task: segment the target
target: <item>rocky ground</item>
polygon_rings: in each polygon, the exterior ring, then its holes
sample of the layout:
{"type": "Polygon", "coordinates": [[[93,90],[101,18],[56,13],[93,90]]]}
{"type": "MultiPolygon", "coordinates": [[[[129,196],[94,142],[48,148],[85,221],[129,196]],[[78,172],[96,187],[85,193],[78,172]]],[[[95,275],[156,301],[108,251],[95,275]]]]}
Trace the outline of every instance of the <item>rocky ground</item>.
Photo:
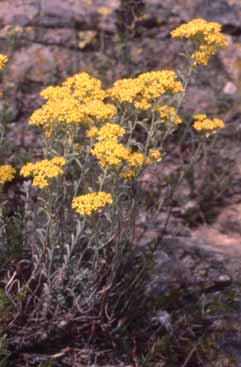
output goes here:
{"type": "MultiPolygon", "coordinates": [[[[198,366],[241,366],[240,294],[241,290],[240,260],[241,256],[241,151],[240,143],[241,93],[241,4],[239,0],[131,0],[127,8],[117,0],[0,0],[0,30],[1,52],[8,54],[10,61],[3,82],[4,99],[0,106],[2,121],[8,125],[9,161],[17,154],[24,154],[38,144],[36,132],[29,128],[26,120],[40,102],[38,94],[43,87],[57,82],[78,71],[84,70],[101,79],[107,85],[122,76],[134,75],[142,71],[172,67],[177,68],[181,59],[177,56],[180,50],[180,44],[170,38],[169,32],[183,22],[198,17],[220,22],[228,39],[228,48],[219,53],[209,66],[192,78],[187,97],[186,114],[205,112],[221,116],[225,120],[226,128],[222,133],[217,146],[224,168],[224,187],[209,186],[205,184],[205,178],[200,185],[200,196],[190,198],[190,193],[185,181],[181,187],[180,200],[176,205],[157,256],[156,269],[147,291],[154,294],[160,305],[160,315],[153,315],[158,319],[163,330],[167,325],[171,325],[164,339],[163,335],[156,339],[155,360],[147,359],[146,366],[198,366]]],[[[138,223],[136,245],[142,247],[159,240],[163,221],[162,214],[154,219],[148,214],[143,214],[138,223]]],[[[151,192],[157,191],[164,174],[164,167],[160,165],[156,171],[147,173],[146,182],[151,192]]],[[[63,363],[80,366],[77,351],[75,364],[66,351],[63,355],[63,363]]]]}

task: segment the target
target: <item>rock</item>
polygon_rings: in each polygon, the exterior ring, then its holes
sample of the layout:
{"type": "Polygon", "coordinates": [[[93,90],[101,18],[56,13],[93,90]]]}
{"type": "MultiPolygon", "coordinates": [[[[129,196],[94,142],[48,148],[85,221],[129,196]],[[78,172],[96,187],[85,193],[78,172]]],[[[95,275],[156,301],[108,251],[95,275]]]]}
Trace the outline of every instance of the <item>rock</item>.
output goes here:
{"type": "Polygon", "coordinates": [[[220,52],[220,56],[226,72],[227,72],[232,80],[233,83],[238,87],[240,86],[241,80],[241,47],[240,43],[236,42],[230,37],[228,37],[228,48],[220,52]]]}
{"type": "Polygon", "coordinates": [[[191,113],[189,114],[199,113],[203,113],[203,111],[208,111],[214,114],[218,114],[217,100],[217,96],[214,89],[209,86],[203,86],[201,87],[197,85],[191,85],[188,89],[186,95],[184,106],[185,113],[191,113]]]}
{"type": "Polygon", "coordinates": [[[78,44],[76,32],[72,29],[67,27],[57,28],[58,29],[52,28],[45,28],[41,27],[38,32],[35,32],[35,35],[33,40],[34,42],[38,42],[44,45],[45,46],[56,46],[69,49],[78,47],[78,44]]]}
{"type": "Polygon", "coordinates": [[[216,285],[218,286],[225,287],[231,285],[232,281],[232,279],[229,275],[225,274],[222,275],[221,274],[215,282],[216,285]]]}
{"type": "Polygon", "coordinates": [[[97,29],[102,29],[112,31],[114,30],[113,13],[115,9],[119,6],[119,0],[103,1],[99,1],[85,0],[81,2],[74,0],[68,0],[64,1],[58,0],[42,0],[41,2],[39,19],[38,20],[38,24],[42,26],[53,27],[60,27],[67,26],[71,28],[75,25],[79,27],[97,29]]]}
{"type": "Polygon", "coordinates": [[[29,25],[34,22],[34,20],[37,16],[39,14],[39,10],[37,2],[32,0],[25,0],[24,3],[20,0],[2,0],[0,4],[0,24],[5,25],[11,24],[14,25],[25,26],[29,25]]]}
{"type": "Polygon", "coordinates": [[[152,318],[152,322],[156,325],[164,327],[166,331],[170,334],[173,334],[173,329],[171,317],[170,313],[164,310],[159,310],[156,315],[152,318]]]}
{"type": "Polygon", "coordinates": [[[52,54],[48,48],[37,45],[33,45],[28,48],[16,52],[13,59],[12,58],[12,63],[9,69],[12,81],[19,83],[23,83],[26,79],[30,81],[42,83],[46,83],[47,84],[52,74],[55,67],[55,61],[52,54]]]}
{"type": "Polygon", "coordinates": [[[216,228],[220,230],[220,232],[232,235],[236,233],[236,234],[241,235],[241,204],[234,204],[223,209],[219,216],[218,217],[214,225],[215,227],[216,228]]]}
{"type": "Polygon", "coordinates": [[[195,13],[202,17],[211,21],[215,21],[220,23],[228,30],[238,28],[236,29],[240,29],[241,8],[241,4],[237,1],[227,0],[198,0],[196,2],[195,13]]]}
{"type": "Polygon", "coordinates": [[[192,231],[192,236],[193,240],[200,241],[204,241],[210,246],[218,251],[234,256],[241,257],[241,236],[236,233],[231,234],[231,233],[228,234],[220,232],[217,228],[207,225],[203,225],[192,231]]]}
{"type": "Polygon", "coordinates": [[[74,17],[78,18],[79,22],[83,22],[84,16],[84,12],[81,7],[77,7],[73,2],[68,0],[64,1],[54,0],[49,1],[47,0],[40,0],[40,10],[38,23],[42,26],[52,27],[56,27],[70,26],[72,21],[73,23],[74,17]]]}
{"type": "Polygon", "coordinates": [[[236,94],[237,92],[237,87],[233,82],[229,81],[230,82],[227,82],[223,90],[223,93],[230,95],[232,95],[232,96],[236,94]]]}

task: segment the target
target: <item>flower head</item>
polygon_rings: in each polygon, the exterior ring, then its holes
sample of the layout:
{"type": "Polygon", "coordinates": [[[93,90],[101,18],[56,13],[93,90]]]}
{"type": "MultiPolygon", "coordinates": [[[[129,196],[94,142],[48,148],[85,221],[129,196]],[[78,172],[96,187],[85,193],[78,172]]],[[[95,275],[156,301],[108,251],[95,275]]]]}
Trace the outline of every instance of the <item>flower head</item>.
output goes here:
{"type": "Polygon", "coordinates": [[[85,103],[81,105],[81,110],[84,115],[84,116],[96,119],[97,120],[105,121],[110,119],[114,117],[117,113],[116,109],[114,105],[107,103],[102,102],[104,101],[98,100],[90,100],[85,102],[85,103]]]}
{"type": "Polygon", "coordinates": [[[130,150],[129,149],[129,153],[125,160],[125,162],[126,164],[121,173],[121,177],[127,180],[130,180],[135,177],[139,169],[144,166],[145,162],[145,155],[140,152],[133,152],[130,150]]]}
{"type": "Polygon", "coordinates": [[[89,75],[89,74],[85,72],[81,72],[69,78],[62,85],[68,89],[70,94],[71,94],[81,102],[89,100],[100,100],[102,101],[105,97],[105,92],[102,88],[101,83],[101,81],[89,75]]]}
{"type": "Polygon", "coordinates": [[[125,145],[118,143],[117,139],[108,139],[101,141],[97,142],[91,150],[92,155],[94,155],[97,159],[101,167],[111,166],[116,168],[118,167],[129,158],[129,149],[124,146],[125,145]]]}
{"type": "Polygon", "coordinates": [[[10,165],[4,165],[0,166],[0,184],[4,184],[5,182],[9,182],[13,180],[16,172],[15,168],[10,165]]]}
{"type": "Polygon", "coordinates": [[[150,165],[148,164],[153,164],[160,161],[162,159],[162,155],[161,154],[158,150],[154,149],[151,149],[149,152],[149,153],[145,160],[145,164],[150,165]]]}
{"type": "Polygon", "coordinates": [[[91,215],[95,212],[99,212],[102,208],[109,204],[112,204],[112,197],[109,193],[103,192],[95,192],[91,193],[75,197],[72,202],[72,207],[78,214],[90,216],[91,215]]]}
{"type": "Polygon", "coordinates": [[[63,157],[55,157],[49,160],[46,159],[41,161],[37,161],[36,163],[28,163],[21,168],[20,174],[25,177],[29,176],[33,177],[33,186],[37,187],[41,189],[44,188],[49,185],[49,179],[53,178],[63,173],[63,169],[61,168],[65,165],[66,161],[63,157]]]}
{"type": "Polygon", "coordinates": [[[227,42],[225,38],[221,32],[221,24],[214,22],[209,22],[204,19],[198,18],[191,21],[180,26],[176,29],[171,32],[172,37],[177,38],[185,38],[193,40],[194,50],[192,54],[193,64],[195,66],[202,64],[206,66],[210,58],[210,57],[216,54],[217,50],[226,46],[227,42]]]}
{"type": "Polygon", "coordinates": [[[129,157],[128,155],[126,162],[127,161],[128,166],[132,167],[132,169],[137,169],[142,166],[145,162],[145,156],[140,152],[132,152],[134,153],[129,153],[129,157]]]}
{"type": "Polygon", "coordinates": [[[8,61],[8,57],[4,55],[0,54],[0,70],[4,68],[6,65],[8,61]]]}
{"type": "Polygon", "coordinates": [[[159,111],[161,121],[166,122],[168,121],[176,125],[181,124],[182,122],[181,116],[177,115],[176,110],[175,108],[171,106],[164,105],[162,106],[157,108],[158,113],[159,111]]]}
{"type": "Polygon", "coordinates": [[[224,128],[224,122],[220,119],[215,118],[213,119],[209,119],[206,114],[197,114],[192,117],[194,117],[194,121],[193,128],[198,131],[204,131],[209,133],[211,132],[215,132],[217,129],[224,128]]]}
{"type": "Polygon", "coordinates": [[[94,121],[106,121],[116,115],[116,108],[112,104],[104,102],[105,92],[102,88],[99,80],[92,77],[86,73],[80,73],[69,78],[59,86],[45,88],[40,94],[46,101],[44,105],[35,111],[30,118],[30,124],[43,128],[47,136],[51,136],[58,127],[66,127],[66,125],[88,125],[94,121]]]}
{"type": "Polygon", "coordinates": [[[130,150],[128,158],[126,160],[126,165],[123,169],[120,175],[126,180],[130,180],[134,178],[137,174],[140,168],[144,167],[148,165],[153,164],[160,161],[161,159],[161,154],[158,150],[152,149],[149,152],[148,156],[145,156],[143,153],[139,152],[131,152],[130,150]]]}
{"type": "Polygon", "coordinates": [[[138,95],[139,94],[141,93],[142,87],[141,83],[138,83],[137,78],[127,78],[116,81],[113,86],[113,87],[108,90],[107,91],[107,96],[111,97],[114,100],[118,101],[121,103],[129,102],[127,103],[133,103],[138,95]]]}
{"type": "Polygon", "coordinates": [[[55,95],[52,99],[50,96],[46,103],[40,108],[33,112],[33,114],[31,115],[29,123],[32,125],[43,128],[48,136],[52,134],[59,125],[68,125],[75,124],[79,125],[87,123],[87,118],[82,109],[80,103],[67,93],[56,98],[55,99],[55,95]]]}
{"type": "Polygon", "coordinates": [[[107,95],[113,99],[121,103],[132,103],[137,109],[146,110],[152,107],[152,102],[159,98],[162,94],[168,93],[172,94],[181,92],[183,91],[183,87],[180,81],[177,80],[177,76],[175,72],[171,70],[164,70],[160,71],[156,71],[148,72],[141,74],[135,78],[123,79],[118,81],[114,83],[113,87],[107,91],[107,95]]]}
{"type": "Polygon", "coordinates": [[[97,8],[97,12],[103,16],[105,17],[106,16],[110,15],[112,13],[112,9],[109,7],[105,6],[101,6],[97,8]]]}
{"type": "Polygon", "coordinates": [[[98,129],[97,127],[93,127],[87,131],[87,137],[92,138],[94,137],[98,139],[97,140],[101,141],[109,139],[117,139],[122,137],[125,133],[125,129],[119,125],[117,124],[106,123],[105,125],[98,129]]]}

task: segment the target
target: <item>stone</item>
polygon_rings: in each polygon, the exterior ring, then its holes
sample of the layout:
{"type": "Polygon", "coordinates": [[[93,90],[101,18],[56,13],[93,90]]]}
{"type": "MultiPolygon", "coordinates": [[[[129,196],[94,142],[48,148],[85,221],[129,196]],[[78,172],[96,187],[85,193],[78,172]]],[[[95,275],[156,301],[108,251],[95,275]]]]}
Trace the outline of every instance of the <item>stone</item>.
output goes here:
{"type": "Polygon", "coordinates": [[[21,26],[25,26],[29,25],[34,22],[34,20],[37,16],[39,12],[38,6],[36,1],[30,0],[25,0],[23,5],[23,0],[2,0],[0,3],[0,24],[6,25],[9,24],[17,25],[21,26]]]}
{"type": "Polygon", "coordinates": [[[230,35],[227,39],[228,41],[228,47],[220,52],[220,57],[226,71],[232,80],[232,82],[237,86],[235,87],[240,87],[241,79],[241,46],[239,42],[235,42],[230,35]]]}
{"type": "Polygon", "coordinates": [[[31,46],[22,50],[17,51],[14,56],[11,64],[9,68],[9,72],[11,80],[19,83],[23,82],[27,79],[31,81],[47,84],[50,79],[52,74],[55,67],[55,61],[53,55],[48,48],[38,45],[31,45],[31,46]]]}
{"type": "Polygon", "coordinates": [[[232,279],[229,275],[225,274],[222,275],[221,274],[215,282],[216,285],[219,286],[227,286],[231,285],[232,281],[232,279]]]}
{"type": "Polygon", "coordinates": [[[223,88],[223,93],[230,95],[232,95],[232,96],[236,94],[237,92],[237,86],[232,82],[230,81],[226,83],[224,89],[223,88]]]}
{"type": "Polygon", "coordinates": [[[220,22],[224,27],[240,28],[241,6],[240,2],[235,1],[223,0],[196,0],[195,13],[200,15],[198,16],[213,21],[220,22]]]}

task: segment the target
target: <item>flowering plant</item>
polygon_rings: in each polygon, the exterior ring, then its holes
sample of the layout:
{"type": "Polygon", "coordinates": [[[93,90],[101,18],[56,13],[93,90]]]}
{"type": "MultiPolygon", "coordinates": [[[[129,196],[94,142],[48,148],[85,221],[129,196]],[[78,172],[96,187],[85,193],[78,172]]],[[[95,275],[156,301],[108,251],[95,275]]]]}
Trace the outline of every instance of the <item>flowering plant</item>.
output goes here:
{"type": "MultiPolygon", "coordinates": [[[[120,331],[123,318],[127,328],[139,318],[136,308],[144,307],[141,290],[145,280],[143,257],[137,256],[133,245],[135,241],[135,221],[146,199],[139,180],[143,173],[148,167],[163,164],[168,153],[167,145],[179,129],[190,130],[198,139],[192,157],[186,166],[181,167],[179,176],[170,184],[172,195],[188,170],[200,160],[203,148],[217,130],[224,127],[223,120],[210,118],[203,114],[195,114],[191,125],[181,116],[184,98],[192,72],[200,65],[206,65],[211,57],[226,43],[219,24],[197,19],[179,27],[170,34],[176,38],[188,38],[190,47],[187,76],[181,80],[175,70],[149,71],[132,78],[119,79],[108,89],[103,89],[101,81],[83,71],[69,78],[56,87],[51,86],[42,91],[43,105],[31,114],[29,124],[43,131],[43,159],[35,162],[27,162],[20,168],[20,175],[25,179],[32,178],[29,185],[24,187],[26,196],[30,201],[34,192],[37,200],[32,200],[34,231],[34,238],[26,238],[25,246],[31,252],[32,270],[29,279],[18,286],[18,295],[13,302],[15,306],[27,319],[25,328],[41,318],[41,325],[50,336],[52,331],[48,329],[49,319],[56,327],[68,313],[68,325],[76,324],[82,335],[91,339],[100,334],[113,339],[114,330],[120,331]],[[140,297],[137,306],[137,293],[140,297]],[[38,283],[38,290],[33,289],[38,283]]],[[[8,165],[0,166],[0,185],[14,178],[15,169],[8,165]]],[[[6,292],[12,301],[11,284],[15,276],[11,275],[6,292]]],[[[0,69],[6,64],[6,57],[0,57],[0,69]]],[[[156,204],[159,211],[162,199],[156,204]]],[[[156,245],[151,252],[152,261],[156,245]]]]}

